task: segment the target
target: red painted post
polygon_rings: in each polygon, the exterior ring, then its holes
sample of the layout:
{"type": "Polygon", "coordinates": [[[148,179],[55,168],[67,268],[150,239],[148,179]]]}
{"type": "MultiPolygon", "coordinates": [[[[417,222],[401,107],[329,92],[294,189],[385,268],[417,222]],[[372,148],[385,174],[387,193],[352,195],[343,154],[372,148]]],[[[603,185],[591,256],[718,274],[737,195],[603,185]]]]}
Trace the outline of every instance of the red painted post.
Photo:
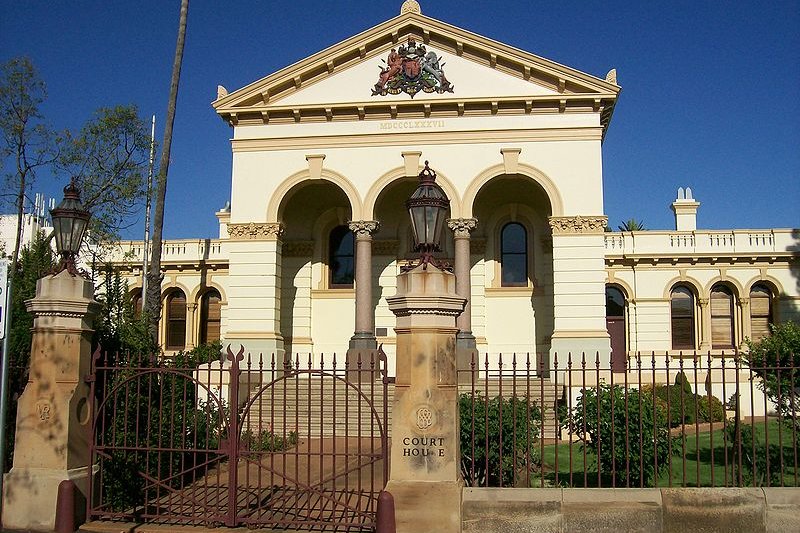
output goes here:
{"type": "Polygon", "coordinates": [[[376,533],[396,533],[395,510],[393,495],[386,490],[379,492],[377,508],[376,533]]]}
{"type": "Polygon", "coordinates": [[[57,504],[55,519],[55,533],[74,533],[76,529],[75,518],[75,494],[76,488],[75,483],[71,480],[64,480],[59,483],[57,498],[57,504]]]}

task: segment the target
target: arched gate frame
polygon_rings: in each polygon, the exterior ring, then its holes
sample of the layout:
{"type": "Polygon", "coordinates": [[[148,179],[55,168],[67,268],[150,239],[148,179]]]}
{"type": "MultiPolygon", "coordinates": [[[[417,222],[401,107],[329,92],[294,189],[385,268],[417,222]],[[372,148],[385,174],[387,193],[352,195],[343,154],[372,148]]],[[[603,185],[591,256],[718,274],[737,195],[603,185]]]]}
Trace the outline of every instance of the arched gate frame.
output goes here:
{"type": "Polygon", "coordinates": [[[385,354],[382,350],[366,352],[341,365],[335,356],[328,361],[297,357],[283,361],[245,358],[243,346],[236,355],[228,348],[219,360],[201,366],[183,354],[172,360],[102,355],[99,349],[95,352],[88,381],[96,404],[91,417],[89,446],[92,460],[89,475],[93,489],[86,507],[89,520],[121,520],[152,523],[350,530],[373,530],[378,496],[388,480],[388,386],[385,354]]]}

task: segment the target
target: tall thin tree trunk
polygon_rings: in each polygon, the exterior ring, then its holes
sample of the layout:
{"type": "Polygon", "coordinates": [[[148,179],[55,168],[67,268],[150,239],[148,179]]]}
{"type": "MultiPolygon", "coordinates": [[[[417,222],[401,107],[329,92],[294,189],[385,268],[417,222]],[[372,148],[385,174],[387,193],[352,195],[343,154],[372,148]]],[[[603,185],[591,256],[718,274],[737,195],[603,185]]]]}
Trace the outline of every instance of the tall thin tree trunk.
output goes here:
{"type": "MultiPolygon", "coordinates": [[[[19,178],[19,189],[16,201],[17,219],[17,229],[15,239],[15,245],[12,260],[10,273],[16,273],[19,257],[23,234],[24,210],[25,190],[27,182],[27,163],[24,156],[24,151],[18,148],[17,157],[17,166],[19,178]]],[[[26,146],[20,134],[20,146],[26,146]]]]}
{"type": "Polygon", "coordinates": [[[164,209],[173,128],[185,39],[189,0],[181,0],[180,17],[170,90],[157,183],[156,199],[153,226],[152,251],[151,261],[147,275],[148,280],[147,311],[150,321],[150,333],[157,344],[161,311],[161,282],[163,277],[161,273],[161,262],[164,209]]]}

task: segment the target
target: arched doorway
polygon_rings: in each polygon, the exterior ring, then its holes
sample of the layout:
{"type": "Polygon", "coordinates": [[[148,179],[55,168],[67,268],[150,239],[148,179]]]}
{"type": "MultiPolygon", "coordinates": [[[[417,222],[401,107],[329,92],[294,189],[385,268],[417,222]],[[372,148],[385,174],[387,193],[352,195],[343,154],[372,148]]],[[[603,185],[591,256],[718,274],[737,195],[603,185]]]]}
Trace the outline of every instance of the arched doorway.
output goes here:
{"type": "Polygon", "coordinates": [[[625,296],[621,289],[614,286],[607,286],[605,291],[606,297],[606,322],[611,344],[611,367],[613,372],[625,372],[627,368],[627,355],[626,351],[627,345],[625,321],[625,296]]]}

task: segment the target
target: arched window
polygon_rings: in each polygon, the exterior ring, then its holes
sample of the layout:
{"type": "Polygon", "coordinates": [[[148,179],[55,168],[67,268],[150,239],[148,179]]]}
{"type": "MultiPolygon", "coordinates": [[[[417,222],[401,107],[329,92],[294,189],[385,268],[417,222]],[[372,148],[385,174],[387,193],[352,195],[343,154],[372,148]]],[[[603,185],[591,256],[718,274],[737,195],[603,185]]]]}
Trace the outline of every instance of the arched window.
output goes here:
{"type": "Polygon", "coordinates": [[[204,294],[201,301],[200,343],[205,343],[212,342],[220,339],[221,307],[221,298],[219,293],[216,289],[211,289],[204,294]]]}
{"type": "Polygon", "coordinates": [[[670,295],[671,311],[671,326],[672,348],[678,350],[695,349],[695,302],[694,295],[688,287],[680,285],[673,288],[670,295]]]}
{"type": "Polygon", "coordinates": [[[347,226],[341,225],[336,227],[331,231],[329,241],[329,284],[331,288],[352,288],[354,281],[354,234],[347,226]]]}
{"type": "Polygon", "coordinates": [[[772,297],[772,291],[766,286],[762,284],[755,284],[750,291],[750,307],[751,337],[753,341],[758,341],[770,335],[770,326],[773,322],[772,297]]]}
{"type": "Polygon", "coordinates": [[[131,305],[134,317],[135,318],[139,318],[141,315],[143,303],[142,292],[139,288],[132,293],[131,298],[131,305]]]}
{"type": "Polygon", "coordinates": [[[167,295],[166,304],[166,339],[165,348],[169,350],[179,350],[185,348],[186,332],[186,314],[187,310],[185,294],[180,290],[174,290],[167,295]]]}
{"type": "Polygon", "coordinates": [[[624,318],[625,300],[625,296],[619,288],[612,286],[606,286],[606,314],[607,318],[624,318]]]}
{"type": "Polygon", "coordinates": [[[501,286],[528,286],[528,281],[527,232],[522,224],[513,222],[505,225],[501,231],[501,286]]]}
{"type": "Polygon", "coordinates": [[[726,285],[718,284],[712,287],[710,303],[711,307],[711,326],[712,348],[717,349],[733,348],[734,344],[734,297],[732,292],[726,285]]]}

